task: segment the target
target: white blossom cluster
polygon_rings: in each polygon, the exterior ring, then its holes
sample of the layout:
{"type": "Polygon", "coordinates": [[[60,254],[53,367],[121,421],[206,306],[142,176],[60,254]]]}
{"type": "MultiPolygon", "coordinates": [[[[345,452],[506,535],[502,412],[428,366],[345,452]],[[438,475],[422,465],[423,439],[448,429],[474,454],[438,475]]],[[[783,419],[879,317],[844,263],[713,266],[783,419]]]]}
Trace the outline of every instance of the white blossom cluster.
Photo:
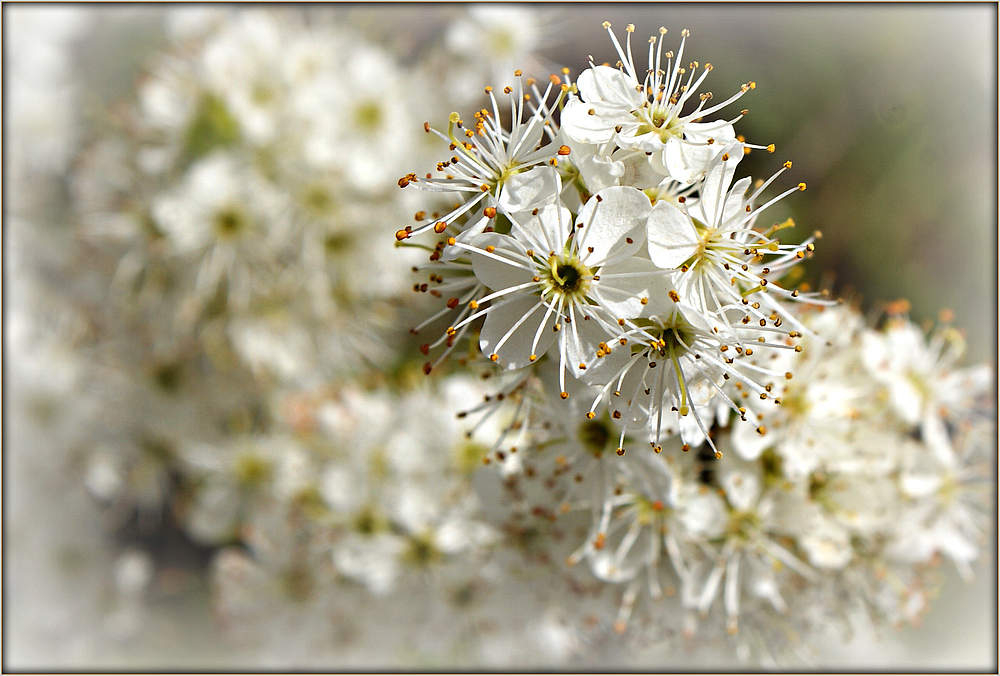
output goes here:
{"type": "MultiPolygon", "coordinates": [[[[162,15],[136,77],[104,100],[86,78],[79,37],[103,25],[96,13],[14,14],[20,48],[12,64],[11,189],[5,215],[5,346],[9,360],[7,554],[11,562],[10,664],[29,669],[233,666],[259,668],[537,668],[636,664],[638,650],[662,650],[687,664],[778,664],[806,658],[817,632],[835,623],[849,631],[860,610],[878,627],[918,619],[939,589],[942,559],[970,577],[990,528],[993,369],[961,366],[964,342],[945,316],[935,330],[915,326],[897,303],[871,321],[804,283],[797,263],[810,257],[819,233],[795,240],[792,219],[769,219],[768,207],[806,187],[789,179],[790,161],[762,182],[740,176],[745,155],[773,158],[774,146],[749,143],[735,131],[751,81],[717,102],[705,88],[712,67],[686,58],[687,30],[675,44],[662,28],[636,60],[630,25],[622,43],[608,25],[616,62],[544,77],[542,49],[554,43],[551,20],[521,6],[466,7],[414,38],[344,8],[173,8],[162,15]]],[[[136,20],[137,43],[152,25],[136,20]]]]}
{"type": "Polygon", "coordinates": [[[685,642],[730,635],[736,652],[770,664],[808,644],[809,632],[838,622],[849,632],[848,611],[864,609],[877,625],[915,619],[934,595],[933,566],[945,556],[967,577],[988,531],[991,367],[956,368],[963,339],[947,325],[928,337],[894,305],[879,330],[867,327],[856,310],[786,281],[796,279],[794,265],[813,251],[815,236],[793,245],[777,238],[793,221],[763,222],[761,212],[806,185],[801,183],[772,196],[766,192],[791,162],[765,181],[734,180],[740,160],[753,149],[732,128],[744,113],[712,119],[756,85],[751,81],[719,105],[701,87],[712,66],[683,61],[686,30],[675,53],[663,50],[664,28],[649,41],[647,68],[635,67],[629,24],[624,48],[606,23],[619,60],[615,66],[593,64],[573,82],[553,75],[543,91],[531,79],[504,90],[510,100],[509,128],[491,87],[490,104],[467,123],[455,112],[441,136],[453,154],[432,173],[404,175],[399,186],[453,193],[454,207],[395,233],[401,244],[431,231],[439,236],[421,270],[430,276],[414,289],[432,294],[444,305],[414,332],[447,329],[423,346],[428,374],[455,354],[459,363],[491,361],[499,386],[469,413],[507,418],[485,462],[499,462],[508,481],[514,522],[587,523],[566,565],[586,562],[596,579],[623,587],[613,630],[624,633],[639,606],[648,636],[685,642]]]}

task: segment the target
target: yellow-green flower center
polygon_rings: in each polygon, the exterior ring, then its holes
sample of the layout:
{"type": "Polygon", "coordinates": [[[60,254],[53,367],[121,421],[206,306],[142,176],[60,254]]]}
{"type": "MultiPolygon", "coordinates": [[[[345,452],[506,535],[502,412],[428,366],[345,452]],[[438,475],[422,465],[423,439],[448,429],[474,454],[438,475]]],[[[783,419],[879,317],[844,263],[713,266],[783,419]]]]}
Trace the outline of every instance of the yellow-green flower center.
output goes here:
{"type": "Polygon", "coordinates": [[[677,116],[670,109],[657,105],[644,107],[641,111],[634,111],[633,115],[641,121],[637,131],[637,135],[656,133],[659,137],[661,142],[666,142],[670,137],[681,138],[683,134],[683,125],[677,116]]]}
{"type": "Polygon", "coordinates": [[[607,446],[608,441],[612,436],[612,432],[605,421],[599,420],[587,420],[578,426],[577,435],[579,440],[586,449],[595,456],[600,456],[607,446]]]}
{"type": "Polygon", "coordinates": [[[541,271],[539,278],[543,296],[550,301],[562,300],[567,303],[579,303],[584,301],[589,290],[593,274],[589,268],[582,264],[576,255],[553,255],[548,260],[546,265],[541,271]]]}

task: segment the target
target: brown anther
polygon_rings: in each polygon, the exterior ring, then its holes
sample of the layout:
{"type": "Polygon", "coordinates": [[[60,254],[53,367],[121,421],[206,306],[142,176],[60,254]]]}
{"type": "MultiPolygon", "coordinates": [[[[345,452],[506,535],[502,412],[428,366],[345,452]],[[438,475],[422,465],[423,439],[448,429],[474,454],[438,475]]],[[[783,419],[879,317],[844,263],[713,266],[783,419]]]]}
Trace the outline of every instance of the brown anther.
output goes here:
{"type": "Polygon", "coordinates": [[[561,145],[556,153],[561,156],[566,156],[570,154],[571,150],[569,146],[565,145],[561,145]]]}
{"type": "Polygon", "coordinates": [[[563,392],[560,392],[560,398],[564,400],[569,398],[569,393],[565,391],[561,391],[563,392]]]}
{"type": "Polygon", "coordinates": [[[595,412],[591,411],[590,411],[586,413],[586,418],[590,420],[594,419],[596,416],[595,412]]]}
{"type": "Polygon", "coordinates": [[[459,298],[455,297],[451,297],[453,298],[449,298],[446,304],[449,309],[454,309],[459,303],[459,298]]]}
{"type": "Polygon", "coordinates": [[[676,303],[680,301],[680,299],[679,294],[675,291],[677,290],[672,290],[668,292],[668,295],[671,300],[676,303]]]}
{"type": "Polygon", "coordinates": [[[491,219],[495,217],[497,212],[496,208],[492,207],[486,207],[483,211],[484,216],[491,219]]]}
{"type": "Polygon", "coordinates": [[[490,355],[489,358],[491,361],[496,362],[498,361],[498,355],[495,353],[494,353],[490,355]]]}
{"type": "Polygon", "coordinates": [[[395,232],[395,237],[397,241],[402,241],[406,239],[410,236],[410,232],[406,229],[402,229],[395,232]]]}
{"type": "Polygon", "coordinates": [[[438,234],[442,234],[446,229],[448,224],[444,221],[440,221],[435,224],[433,228],[434,232],[438,234]]]}

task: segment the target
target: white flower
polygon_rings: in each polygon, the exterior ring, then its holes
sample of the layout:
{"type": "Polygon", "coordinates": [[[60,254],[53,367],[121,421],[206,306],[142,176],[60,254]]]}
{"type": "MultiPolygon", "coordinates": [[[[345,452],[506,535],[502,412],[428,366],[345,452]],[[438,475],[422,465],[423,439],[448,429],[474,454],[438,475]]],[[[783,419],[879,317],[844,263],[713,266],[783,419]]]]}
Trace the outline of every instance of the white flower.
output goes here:
{"type": "Polygon", "coordinates": [[[449,26],[445,36],[445,47],[452,57],[447,64],[456,71],[449,79],[455,94],[460,99],[470,98],[469,82],[487,82],[499,87],[515,85],[515,77],[511,76],[518,67],[533,73],[536,69],[531,67],[537,60],[533,53],[542,43],[545,30],[544,21],[540,21],[540,13],[537,9],[515,4],[469,5],[467,11],[449,26]]]}
{"type": "Polygon", "coordinates": [[[510,131],[501,126],[501,113],[491,86],[487,88],[493,111],[484,109],[473,114],[476,121],[472,128],[466,128],[458,113],[450,114],[447,135],[425,125],[425,130],[436,134],[447,143],[454,154],[448,160],[438,163],[437,171],[440,176],[429,174],[422,179],[411,173],[398,180],[400,188],[413,184],[424,190],[458,193],[460,201],[457,207],[443,217],[427,219],[423,224],[397,231],[396,237],[399,241],[430,230],[436,233],[469,231],[473,234],[479,234],[499,208],[504,215],[536,205],[526,203],[520,192],[527,190],[539,196],[552,192],[543,188],[552,184],[548,174],[538,174],[518,179],[518,175],[534,167],[554,161],[561,149],[552,143],[545,144],[546,127],[551,124],[552,114],[567,89],[555,76],[541,95],[533,88],[537,103],[529,112],[520,76],[514,88],[506,87],[505,92],[510,98],[510,131]],[[548,100],[553,89],[559,92],[555,101],[549,105],[548,100]],[[464,217],[476,221],[471,225],[462,226],[460,220],[464,217]],[[505,196],[505,183],[512,180],[514,185],[506,191],[515,193],[505,196]],[[473,211],[483,205],[482,214],[473,211]],[[534,183],[539,180],[544,181],[543,187],[534,183]]]}
{"type": "Polygon", "coordinates": [[[310,166],[324,170],[337,170],[353,188],[369,195],[387,192],[403,167],[413,162],[413,148],[418,145],[417,130],[420,88],[411,86],[412,75],[404,71],[389,54],[377,46],[353,43],[347,53],[334,56],[340,63],[297,89],[300,93],[296,104],[308,132],[301,139],[301,153],[310,166]]]}
{"type": "Polygon", "coordinates": [[[688,30],[682,31],[682,39],[675,61],[672,52],[667,53],[666,71],[661,69],[662,40],[667,31],[661,27],[659,38],[650,38],[648,69],[644,73],[636,68],[631,52],[631,37],[634,27],[629,24],[626,50],[622,49],[609,24],[604,22],[621,60],[618,69],[591,64],[591,68],[581,73],[576,83],[581,98],[570,98],[563,111],[561,124],[568,136],[581,143],[604,143],[613,139],[621,146],[649,153],[652,167],[682,183],[692,184],[702,177],[710,160],[721,152],[722,147],[736,138],[732,125],[741,115],[730,121],[701,122],[697,121],[724,108],[755,86],[753,82],[743,85],[740,92],[721,103],[705,107],[712,94],[700,94],[698,105],[688,113],[683,113],[686,104],[696,93],[712,67],[708,63],[696,81],[698,62],[691,63],[689,75],[681,63],[688,30]]]}
{"type": "Polygon", "coordinates": [[[288,95],[279,66],[280,56],[287,48],[287,33],[277,15],[258,11],[236,13],[228,23],[222,24],[222,30],[209,41],[202,54],[204,81],[213,92],[217,92],[228,109],[238,122],[240,130],[252,144],[261,145],[272,141],[281,131],[282,115],[288,95]]]}
{"type": "Polygon", "coordinates": [[[901,495],[908,503],[901,520],[892,530],[892,540],[887,549],[889,555],[899,561],[926,562],[938,551],[950,558],[963,578],[969,581],[973,576],[971,565],[979,556],[980,542],[988,529],[990,492],[987,476],[989,472],[988,464],[975,464],[969,454],[974,450],[966,445],[968,439],[960,437],[955,441],[956,452],[942,461],[940,454],[927,443],[907,442],[902,458],[899,486],[901,495]]]}
{"type": "Polygon", "coordinates": [[[721,590],[728,631],[733,634],[737,631],[740,608],[741,587],[754,596],[764,596],[778,612],[785,612],[787,603],[780,594],[782,578],[789,576],[788,572],[779,573],[781,566],[773,565],[778,561],[807,582],[817,582],[818,574],[781,543],[779,528],[784,516],[781,512],[781,492],[776,488],[765,489],[756,467],[731,459],[729,467],[723,470],[720,482],[724,489],[729,508],[725,533],[718,549],[714,565],[705,577],[697,596],[697,610],[706,614],[721,590]]]}
{"type": "MultiPolygon", "coordinates": [[[[757,207],[753,202],[777,177],[791,166],[790,161],[748,196],[749,177],[743,178],[730,187],[741,150],[732,145],[712,161],[696,204],[660,200],[654,205],[649,217],[648,246],[650,259],[661,268],[679,270],[676,289],[681,299],[726,325],[727,332],[735,338],[733,322],[760,324],[762,330],[783,335],[777,329],[785,320],[800,330],[805,330],[792,312],[784,307],[775,297],[786,299],[800,298],[799,292],[786,290],[773,283],[773,279],[781,276],[814,248],[811,237],[801,244],[785,245],[770,236],[793,223],[776,224],[764,232],[753,227],[759,214],[780,199],[806,186],[801,183],[757,207]],[[776,257],[764,265],[766,256],[776,257]]],[[[808,296],[815,301],[815,293],[808,296]]]]}
{"type": "Polygon", "coordinates": [[[480,348],[492,360],[507,368],[522,368],[540,358],[553,343],[558,341],[561,391],[565,391],[565,370],[576,374],[591,368],[600,369],[626,355],[607,346],[621,332],[617,319],[639,315],[650,298],[649,285],[656,283],[656,271],[653,265],[627,259],[642,247],[643,225],[650,206],[647,197],[632,187],[613,187],[596,194],[573,222],[569,210],[555,205],[515,216],[510,236],[486,232],[462,247],[470,251],[474,273],[479,281],[493,291],[474,302],[477,306],[489,300],[490,306],[477,312],[462,322],[485,315],[486,319],[480,338],[480,348]]]}
{"type": "Polygon", "coordinates": [[[345,541],[337,545],[333,552],[334,565],[340,573],[363,584],[375,595],[383,596],[392,591],[401,572],[399,559],[405,550],[406,544],[404,539],[389,533],[377,533],[370,535],[352,535],[345,541]]]}
{"type": "Polygon", "coordinates": [[[195,296],[203,302],[214,292],[223,279],[227,280],[229,297],[238,305],[245,305],[264,280],[273,279],[278,252],[286,247],[289,234],[288,210],[285,199],[259,175],[241,164],[234,155],[215,153],[199,161],[188,170],[181,184],[153,201],[152,212],[156,223],[165,233],[174,253],[196,264],[195,296]]]}
{"type": "Polygon", "coordinates": [[[755,460],[767,449],[773,449],[781,460],[782,474],[792,480],[800,480],[819,469],[844,468],[851,462],[856,470],[872,471],[881,466],[887,472],[895,466],[896,455],[883,449],[880,444],[870,444],[866,438],[874,433],[870,420],[876,409],[875,390],[862,368],[858,346],[861,333],[857,313],[846,305],[805,314],[801,320],[816,334],[807,334],[801,343],[802,353],[789,350],[760,353],[759,362],[777,375],[773,382],[774,400],[762,400],[755,396],[743,397],[763,432],[755,433],[752,426],[735,426],[732,435],[734,448],[744,459],[755,460]],[[870,458],[865,456],[869,447],[876,451],[870,458]]]}
{"type": "Polygon", "coordinates": [[[964,341],[954,328],[944,327],[933,333],[928,341],[921,330],[907,319],[899,316],[891,318],[883,332],[868,331],[863,338],[863,357],[874,378],[887,387],[891,409],[908,426],[919,427],[922,439],[944,464],[953,463],[954,450],[946,424],[962,418],[973,418],[982,408],[979,401],[985,396],[993,379],[991,369],[986,364],[963,369],[957,368],[957,364],[964,351],[964,341]]]}

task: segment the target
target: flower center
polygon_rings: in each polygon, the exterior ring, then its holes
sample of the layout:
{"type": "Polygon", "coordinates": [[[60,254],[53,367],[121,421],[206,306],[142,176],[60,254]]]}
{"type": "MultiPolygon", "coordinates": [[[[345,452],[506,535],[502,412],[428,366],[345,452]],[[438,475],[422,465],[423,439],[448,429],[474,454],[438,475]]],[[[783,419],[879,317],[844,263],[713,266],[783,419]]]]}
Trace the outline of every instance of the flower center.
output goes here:
{"type": "Polygon", "coordinates": [[[354,113],[355,122],[358,128],[366,132],[371,133],[377,131],[383,123],[383,112],[381,106],[376,101],[366,101],[356,106],[354,113]]]}
{"type": "Polygon", "coordinates": [[[578,303],[584,300],[589,289],[593,274],[591,270],[582,264],[576,255],[552,255],[548,260],[545,268],[541,269],[540,281],[543,296],[548,300],[555,301],[562,299],[569,303],[578,303]]]}
{"type": "Polygon", "coordinates": [[[236,207],[227,207],[215,214],[215,229],[217,236],[221,239],[229,239],[234,238],[244,230],[247,224],[244,216],[236,207]]]}
{"type": "Polygon", "coordinates": [[[588,420],[580,424],[577,431],[578,439],[584,447],[596,457],[600,456],[607,446],[608,441],[612,437],[613,433],[609,428],[605,421],[599,420],[588,420]]]}
{"type": "Polygon", "coordinates": [[[652,106],[647,105],[640,111],[634,111],[633,115],[641,121],[636,134],[656,133],[659,137],[661,142],[665,142],[671,137],[681,138],[683,134],[683,125],[678,118],[670,109],[658,105],[652,106]]]}
{"type": "Polygon", "coordinates": [[[660,356],[668,357],[672,354],[680,355],[688,351],[695,339],[693,327],[679,315],[675,314],[666,321],[662,326],[658,342],[654,349],[659,350],[660,356]]]}

